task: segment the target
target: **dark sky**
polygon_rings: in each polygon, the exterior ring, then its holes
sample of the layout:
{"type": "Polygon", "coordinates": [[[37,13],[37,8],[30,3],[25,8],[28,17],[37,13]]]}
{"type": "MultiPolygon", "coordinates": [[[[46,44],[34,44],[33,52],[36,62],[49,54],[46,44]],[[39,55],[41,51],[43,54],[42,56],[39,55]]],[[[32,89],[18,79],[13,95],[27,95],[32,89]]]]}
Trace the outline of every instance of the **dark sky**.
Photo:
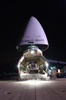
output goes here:
{"type": "Polygon", "coordinates": [[[16,48],[17,44],[20,33],[23,26],[27,19],[31,17],[32,16],[36,17],[39,21],[43,27],[47,36],[49,43],[49,49],[44,52],[44,56],[48,59],[60,60],[61,61],[66,61],[66,0],[44,0],[46,1],[42,0],[23,0],[19,1],[15,0],[17,1],[11,0],[12,1],[8,0],[4,1],[1,0],[0,5],[0,25],[1,23],[0,28],[1,28],[0,31],[0,63],[3,62],[12,60],[16,60],[17,59],[21,56],[23,56],[21,55],[23,54],[16,50],[16,48]]]}

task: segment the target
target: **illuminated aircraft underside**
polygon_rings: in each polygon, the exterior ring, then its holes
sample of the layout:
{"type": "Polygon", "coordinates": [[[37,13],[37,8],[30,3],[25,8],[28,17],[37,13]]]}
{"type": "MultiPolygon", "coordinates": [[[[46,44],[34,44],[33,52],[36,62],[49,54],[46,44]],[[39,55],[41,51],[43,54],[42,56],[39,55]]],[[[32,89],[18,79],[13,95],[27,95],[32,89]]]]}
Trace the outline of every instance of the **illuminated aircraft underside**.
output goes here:
{"type": "Polygon", "coordinates": [[[24,51],[23,55],[19,61],[18,63],[19,73],[20,71],[20,76],[22,79],[24,75],[34,74],[38,74],[36,73],[41,74],[45,74],[43,75],[47,74],[48,67],[48,63],[44,56],[43,57],[42,52],[38,47],[34,46],[30,46],[30,48],[24,51]]]}

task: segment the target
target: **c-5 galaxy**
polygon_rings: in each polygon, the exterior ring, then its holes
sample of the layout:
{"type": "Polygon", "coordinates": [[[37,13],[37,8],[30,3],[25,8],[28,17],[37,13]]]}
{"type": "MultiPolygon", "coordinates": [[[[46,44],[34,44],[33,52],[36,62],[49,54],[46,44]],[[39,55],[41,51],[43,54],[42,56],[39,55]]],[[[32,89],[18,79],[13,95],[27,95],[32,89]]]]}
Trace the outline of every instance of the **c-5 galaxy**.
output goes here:
{"type": "Polygon", "coordinates": [[[21,38],[20,42],[17,46],[16,48],[20,51],[23,51],[23,54],[19,60],[18,63],[17,68],[18,66],[19,76],[19,80],[25,80],[25,79],[29,80],[32,79],[30,80],[37,79],[37,80],[44,79],[48,79],[47,70],[48,72],[48,64],[47,60],[43,55],[43,51],[47,50],[49,46],[49,44],[45,33],[43,28],[39,22],[36,18],[32,16],[29,20],[25,28],[24,33],[22,33],[23,35],[21,38]]]}

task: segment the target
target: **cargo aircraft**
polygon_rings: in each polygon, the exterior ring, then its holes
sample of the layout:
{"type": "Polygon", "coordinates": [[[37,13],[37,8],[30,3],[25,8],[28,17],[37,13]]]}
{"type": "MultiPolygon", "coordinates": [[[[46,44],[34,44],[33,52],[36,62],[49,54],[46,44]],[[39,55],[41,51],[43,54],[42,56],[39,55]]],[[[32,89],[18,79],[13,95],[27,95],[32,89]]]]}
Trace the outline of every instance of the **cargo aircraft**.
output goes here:
{"type": "Polygon", "coordinates": [[[33,16],[31,17],[30,18],[25,28],[24,33],[22,33],[23,35],[21,38],[20,42],[16,47],[17,50],[22,51],[23,51],[23,54],[19,60],[18,63],[17,68],[18,66],[19,76],[19,80],[23,80],[28,79],[28,80],[33,79],[38,79],[36,80],[43,79],[48,79],[47,70],[48,72],[48,63],[46,58],[44,57],[42,52],[48,49],[49,45],[45,32],[39,21],[34,17],[33,16]]]}

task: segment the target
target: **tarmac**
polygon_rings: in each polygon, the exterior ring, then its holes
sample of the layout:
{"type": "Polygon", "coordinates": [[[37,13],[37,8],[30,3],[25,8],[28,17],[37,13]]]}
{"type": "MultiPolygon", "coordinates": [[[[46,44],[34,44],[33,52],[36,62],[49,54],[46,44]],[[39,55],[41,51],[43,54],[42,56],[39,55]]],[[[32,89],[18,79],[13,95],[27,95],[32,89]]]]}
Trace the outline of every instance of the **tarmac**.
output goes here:
{"type": "Polygon", "coordinates": [[[44,80],[46,81],[42,80],[29,80],[27,81],[28,80],[24,81],[9,80],[5,81],[7,80],[0,81],[0,100],[66,100],[66,78],[58,78],[55,80],[50,80],[48,81],[44,80]]]}

